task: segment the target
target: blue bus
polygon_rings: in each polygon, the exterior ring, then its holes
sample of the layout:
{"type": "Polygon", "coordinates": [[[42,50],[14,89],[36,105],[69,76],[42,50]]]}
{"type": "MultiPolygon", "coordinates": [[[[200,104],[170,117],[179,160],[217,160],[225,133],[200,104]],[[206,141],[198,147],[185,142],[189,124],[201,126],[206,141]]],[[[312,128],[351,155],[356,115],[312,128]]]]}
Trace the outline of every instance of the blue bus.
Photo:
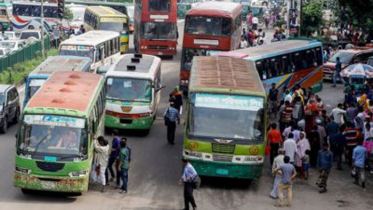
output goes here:
{"type": "Polygon", "coordinates": [[[25,107],[27,103],[31,98],[44,83],[48,79],[50,75],[57,71],[80,71],[89,72],[91,63],[89,58],[73,56],[50,56],[43,62],[32,71],[28,76],[26,80],[25,90],[25,94],[24,98],[23,107],[25,107]]]}

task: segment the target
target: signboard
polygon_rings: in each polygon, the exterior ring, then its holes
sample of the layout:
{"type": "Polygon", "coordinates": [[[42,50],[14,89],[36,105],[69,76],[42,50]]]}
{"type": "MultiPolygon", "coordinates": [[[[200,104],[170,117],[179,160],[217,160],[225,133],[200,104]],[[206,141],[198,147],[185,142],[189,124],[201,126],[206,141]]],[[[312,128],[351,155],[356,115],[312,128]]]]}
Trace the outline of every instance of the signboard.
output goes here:
{"type": "Polygon", "coordinates": [[[90,46],[84,46],[68,45],[62,45],[61,48],[61,50],[79,51],[88,51],[94,47],[90,46]]]}
{"type": "Polygon", "coordinates": [[[106,18],[100,18],[100,22],[122,22],[127,23],[127,18],[121,17],[123,18],[117,17],[118,18],[112,17],[108,17],[106,18]]]}
{"type": "Polygon", "coordinates": [[[259,97],[248,96],[234,95],[222,95],[218,94],[200,93],[196,93],[195,102],[195,106],[198,107],[212,108],[221,109],[244,110],[251,111],[257,111],[262,108],[263,108],[264,102],[263,98],[259,97]]]}
{"type": "Polygon", "coordinates": [[[169,19],[169,16],[167,15],[150,15],[150,19],[161,19],[166,20],[164,19],[169,19]]]}
{"type": "Polygon", "coordinates": [[[54,115],[25,115],[24,122],[28,124],[46,125],[51,126],[61,126],[65,127],[84,128],[85,126],[85,121],[84,119],[69,117],[54,115]]]}
{"type": "Polygon", "coordinates": [[[30,83],[29,86],[34,87],[39,87],[43,85],[45,83],[46,79],[32,79],[31,81],[30,79],[30,83]]]}
{"type": "Polygon", "coordinates": [[[218,46],[219,44],[219,40],[215,40],[201,39],[194,39],[194,44],[199,45],[209,45],[218,46]]]}
{"type": "Polygon", "coordinates": [[[53,31],[53,35],[54,39],[59,39],[60,37],[61,31],[57,29],[54,29],[53,31]]]}

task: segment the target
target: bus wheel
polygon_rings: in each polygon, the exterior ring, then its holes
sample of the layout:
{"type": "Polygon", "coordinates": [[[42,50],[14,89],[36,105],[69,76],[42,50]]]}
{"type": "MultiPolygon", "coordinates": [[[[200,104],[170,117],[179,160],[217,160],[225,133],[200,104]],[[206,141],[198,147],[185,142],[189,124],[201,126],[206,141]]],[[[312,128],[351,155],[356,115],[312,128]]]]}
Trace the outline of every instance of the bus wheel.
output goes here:
{"type": "Polygon", "coordinates": [[[0,133],[6,134],[5,133],[7,132],[8,126],[8,120],[6,116],[3,118],[3,124],[0,129],[0,133]]]}
{"type": "Polygon", "coordinates": [[[17,124],[19,120],[20,114],[19,108],[17,108],[15,115],[12,122],[13,124],[17,124]]]}
{"type": "Polygon", "coordinates": [[[36,28],[32,25],[31,25],[27,28],[30,29],[34,29],[36,28]]]}
{"type": "Polygon", "coordinates": [[[21,190],[23,194],[28,194],[26,195],[32,194],[32,190],[22,188],[21,190]]]}

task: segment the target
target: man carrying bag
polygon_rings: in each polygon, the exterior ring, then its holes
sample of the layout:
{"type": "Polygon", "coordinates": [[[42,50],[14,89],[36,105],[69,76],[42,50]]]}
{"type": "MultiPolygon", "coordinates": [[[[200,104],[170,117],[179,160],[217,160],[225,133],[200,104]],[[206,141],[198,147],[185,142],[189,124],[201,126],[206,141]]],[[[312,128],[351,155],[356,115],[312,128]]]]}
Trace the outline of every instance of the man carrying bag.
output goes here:
{"type": "Polygon", "coordinates": [[[174,141],[175,137],[176,123],[177,121],[180,126],[180,117],[179,112],[175,107],[173,100],[170,100],[170,107],[168,108],[167,109],[164,114],[165,126],[167,126],[167,139],[169,144],[174,145],[175,143],[174,141]]]}
{"type": "Polygon", "coordinates": [[[184,202],[185,206],[184,210],[189,210],[189,203],[193,206],[193,210],[197,210],[197,208],[193,194],[193,190],[198,188],[200,184],[200,179],[196,171],[192,165],[191,165],[187,159],[183,158],[182,161],[184,167],[182,176],[179,183],[180,185],[184,185],[184,202]]]}

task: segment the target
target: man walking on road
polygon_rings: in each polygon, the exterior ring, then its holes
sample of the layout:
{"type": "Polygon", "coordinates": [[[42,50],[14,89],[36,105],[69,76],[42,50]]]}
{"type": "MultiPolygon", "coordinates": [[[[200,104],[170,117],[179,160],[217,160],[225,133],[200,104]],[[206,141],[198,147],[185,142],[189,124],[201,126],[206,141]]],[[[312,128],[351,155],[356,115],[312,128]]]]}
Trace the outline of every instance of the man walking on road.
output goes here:
{"type": "Polygon", "coordinates": [[[297,145],[294,139],[294,135],[295,134],[291,133],[288,135],[288,139],[284,142],[283,150],[284,148],[285,154],[285,155],[289,157],[289,162],[292,164],[294,164],[294,160],[295,154],[297,150],[297,145]]]}
{"type": "Polygon", "coordinates": [[[189,210],[189,203],[192,205],[193,209],[194,210],[198,209],[197,208],[193,194],[193,180],[197,177],[197,173],[193,166],[191,165],[187,159],[183,158],[182,160],[183,164],[184,167],[183,172],[181,179],[179,183],[180,185],[184,184],[184,200],[185,206],[184,210],[189,210]]]}
{"type": "Polygon", "coordinates": [[[271,130],[268,132],[267,139],[270,146],[270,163],[272,166],[275,157],[277,157],[278,151],[281,146],[282,142],[283,142],[282,137],[280,131],[276,129],[276,123],[272,123],[274,124],[271,124],[271,130]]]}
{"type": "Polygon", "coordinates": [[[275,173],[279,173],[277,172],[281,170],[282,174],[282,179],[279,185],[279,200],[278,204],[275,205],[278,207],[283,207],[284,205],[284,194],[286,191],[288,205],[287,203],[288,208],[289,207],[291,206],[292,196],[292,191],[293,181],[295,178],[297,174],[295,168],[291,163],[290,165],[290,159],[287,155],[284,158],[284,164],[282,164],[273,172],[275,173]]]}
{"type": "Polygon", "coordinates": [[[318,152],[318,161],[317,165],[320,171],[319,179],[318,180],[316,184],[322,189],[318,192],[320,193],[324,193],[327,192],[327,180],[331,169],[333,165],[333,154],[328,148],[328,143],[324,143],[323,145],[323,149],[318,152]]]}
{"type": "Polygon", "coordinates": [[[175,105],[173,101],[171,99],[170,103],[170,107],[166,109],[166,110],[164,114],[165,123],[167,127],[167,139],[169,144],[173,145],[175,144],[174,139],[175,139],[176,121],[180,126],[180,117],[179,112],[175,107],[175,105]]]}
{"type": "Polygon", "coordinates": [[[333,86],[331,87],[336,87],[337,79],[339,79],[344,85],[345,83],[345,82],[342,78],[340,74],[342,69],[342,64],[339,57],[337,57],[336,60],[335,70],[333,76],[333,86]]]}
{"type": "Polygon", "coordinates": [[[361,185],[365,192],[365,162],[367,155],[367,149],[364,147],[362,145],[363,142],[361,138],[360,138],[358,142],[358,146],[353,150],[353,164],[355,172],[356,172],[355,177],[355,184],[359,185],[359,180],[361,183],[361,185]]]}
{"type": "Polygon", "coordinates": [[[128,177],[129,165],[129,161],[130,153],[128,147],[127,149],[126,141],[121,141],[120,144],[121,150],[119,154],[119,160],[118,171],[120,171],[122,182],[121,190],[120,192],[121,194],[126,193],[127,193],[128,189],[128,177]]]}

